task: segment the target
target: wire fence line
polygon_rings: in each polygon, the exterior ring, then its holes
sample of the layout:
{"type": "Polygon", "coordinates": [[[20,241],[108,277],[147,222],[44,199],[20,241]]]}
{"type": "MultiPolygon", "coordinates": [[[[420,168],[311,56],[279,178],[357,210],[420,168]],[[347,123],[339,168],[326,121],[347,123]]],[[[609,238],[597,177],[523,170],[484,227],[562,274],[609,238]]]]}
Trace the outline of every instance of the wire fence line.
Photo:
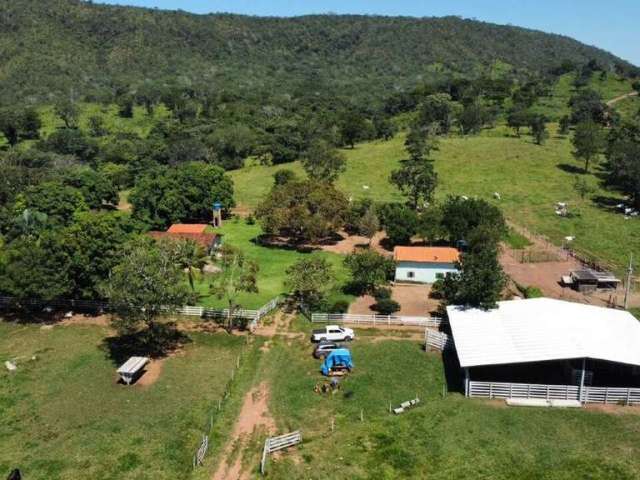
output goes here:
{"type": "MultiPolygon", "coordinates": [[[[67,309],[81,311],[88,311],[94,313],[102,313],[112,311],[114,306],[108,302],[87,300],[65,299],[56,299],[47,301],[36,299],[19,299],[15,297],[4,296],[0,296],[0,308],[4,309],[23,308],[27,307],[32,308],[39,308],[45,311],[51,311],[61,309],[67,309]]],[[[250,325],[257,325],[261,318],[268,314],[280,305],[283,301],[282,296],[277,296],[258,309],[257,310],[243,309],[237,309],[232,312],[232,319],[250,320],[250,325]]],[[[229,317],[229,309],[217,309],[198,306],[182,306],[175,310],[175,315],[188,316],[196,316],[203,319],[224,319],[229,317]]]]}

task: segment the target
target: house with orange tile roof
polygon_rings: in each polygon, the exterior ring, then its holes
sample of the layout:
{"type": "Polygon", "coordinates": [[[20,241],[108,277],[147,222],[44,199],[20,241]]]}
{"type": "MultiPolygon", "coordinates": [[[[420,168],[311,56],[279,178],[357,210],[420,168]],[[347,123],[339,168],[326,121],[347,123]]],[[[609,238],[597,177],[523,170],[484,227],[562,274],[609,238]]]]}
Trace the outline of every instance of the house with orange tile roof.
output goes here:
{"type": "Polygon", "coordinates": [[[449,247],[428,247],[406,246],[397,246],[394,250],[394,259],[396,263],[395,276],[395,282],[431,283],[450,274],[458,272],[457,264],[460,255],[457,249],[449,247]]]}
{"type": "Polygon", "coordinates": [[[148,232],[149,236],[157,240],[161,239],[190,240],[201,246],[208,254],[220,247],[222,238],[220,234],[206,232],[208,225],[204,224],[174,224],[166,231],[152,231],[148,232]]]}

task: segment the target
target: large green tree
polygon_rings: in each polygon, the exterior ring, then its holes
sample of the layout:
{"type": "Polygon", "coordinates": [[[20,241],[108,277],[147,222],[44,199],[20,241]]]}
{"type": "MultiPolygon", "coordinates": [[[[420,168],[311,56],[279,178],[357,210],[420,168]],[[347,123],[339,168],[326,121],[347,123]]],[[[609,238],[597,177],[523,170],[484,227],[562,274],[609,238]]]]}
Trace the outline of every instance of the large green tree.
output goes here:
{"type": "Polygon", "coordinates": [[[150,172],[140,178],[129,196],[129,200],[133,206],[133,216],[154,228],[165,228],[172,223],[180,221],[204,221],[210,219],[213,202],[221,202],[225,211],[236,205],[233,198],[233,182],[220,167],[197,162],[190,162],[174,168],[165,168],[150,172]]]}
{"type": "Polygon", "coordinates": [[[327,292],[331,290],[335,281],[335,276],[331,265],[326,259],[317,256],[301,259],[286,269],[287,278],[286,285],[303,308],[313,308],[321,303],[326,297],[327,292]]]}
{"type": "Polygon", "coordinates": [[[343,226],[348,207],[348,203],[343,193],[336,189],[333,185],[306,180],[289,182],[282,185],[275,185],[255,213],[266,234],[289,237],[293,242],[316,242],[328,237],[335,233],[343,226]]]}
{"type": "Polygon", "coordinates": [[[390,179],[408,198],[410,206],[415,210],[431,201],[437,185],[438,178],[432,161],[429,157],[430,152],[438,147],[433,130],[414,126],[408,135],[404,145],[410,157],[401,161],[400,168],[392,172],[390,179]]]}
{"type": "Polygon", "coordinates": [[[226,327],[228,331],[232,330],[234,326],[246,327],[246,319],[240,320],[235,318],[235,314],[242,306],[239,302],[239,295],[242,293],[258,293],[257,276],[259,269],[258,264],[254,261],[245,257],[244,253],[240,250],[229,246],[224,246],[220,252],[221,256],[220,262],[222,271],[214,276],[210,285],[210,291],[220,299],[226,300],[227,306],[226,327]]]}
{"type": "Polygon", "coordinates": [[[39,212],[46,214],[52,223],[60,225],[66,225],[72,222],[74,214],[88,210],[88,207],[82,194],[79,190],[73,187],[65,185],[57,181],[48,181],[27,188],[24,192],[17,196],[14,206],[14,211],[18,214],[27,209],[39,212]]]}
{"type": "Polygon", "coordinates": [[[302,165],[309,178],[315,181],[333,183],[346,168],[346,160],[343,154],[325,140],[319,139],[311,143],[309,148],[302,157],[302,165]]]}
{"type": "Polygon", "coordinates": [[[129,215],[123,212],[84,212],[77,215],[74,222],[61,232],[61,239],[69,259],[69,277],[73,287],[73,296],[77,298],[90,299],[102,298],[103,288],[109,277],[110,272],[122,259],[125,246],[135,233],[135,226],[129,215]]]}
{"type": "Polygon", "coordinates": [[[573,153],[576,158],[584,162],[584,172],[588,174],[590,165],[602,152],[605,146],[605,141],[604,132],[601,126],[591,120],[587,120],[578,124],[575,129],[572,141],[574,149],[573,153]]]}
{"type": "Polygon", "coordinates": [[[366,293],[373,294],[377,288],[386,284],[389,280],[393,278],[395,267],[393,260],[383,256],[372,250],[361,250],[348,255],[344,261],[351,274],[352,278],[351,286],[356,294],[366,293]]]}
{"type": "Polygon", "coordinates": [[[185,283],[183,274],[171,250],[149,241],[133,243],[121,257],[120,261],[113,269],[104,290],[114,314],[112,322],[120,334],[131,334],[144,329],[152,336],[159,331],[156,326],[159,316],[172,314],[180,307],[194,300],[185,283]]]}
{"type": "Polygon", "coordinates": [[[70,273],[71,262],[60,237],[54,232],[45,232],[40,236],[24,236],[15,240],[8,245],[3,253],[3,259],[0,274],[0,290],[6,295],[15,297],[19,302],[23,300],[40,300],[45,302],[60,298],[66,298],[72,293],[73,285],[70,273]]]}

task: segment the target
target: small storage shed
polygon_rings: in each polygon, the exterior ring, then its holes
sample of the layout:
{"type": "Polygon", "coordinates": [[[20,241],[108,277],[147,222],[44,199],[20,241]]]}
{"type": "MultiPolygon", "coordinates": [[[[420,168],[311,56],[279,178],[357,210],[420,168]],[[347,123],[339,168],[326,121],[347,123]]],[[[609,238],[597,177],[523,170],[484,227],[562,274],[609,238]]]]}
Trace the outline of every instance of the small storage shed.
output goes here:
{"type": "Polygon", "coordinates": [[[449,274],[458,272],[457,264],[460,254],[456,248],[446,247],[423,247],[399,246],[394,248],[394,259],[396,263],[395,276],[395,282],[432,283],[449,274]]]}

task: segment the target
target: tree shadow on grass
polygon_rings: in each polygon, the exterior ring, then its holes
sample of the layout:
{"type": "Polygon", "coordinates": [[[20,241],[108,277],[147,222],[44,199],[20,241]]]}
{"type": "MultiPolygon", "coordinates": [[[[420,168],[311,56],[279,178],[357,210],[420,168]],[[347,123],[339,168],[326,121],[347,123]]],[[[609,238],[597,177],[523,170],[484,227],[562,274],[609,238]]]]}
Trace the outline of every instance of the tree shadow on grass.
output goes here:
{"type": "Polygon", "coordinates": [[[179,331],[174,321],[169,323],[155,324],[150,328],[142,330],[129,334],[112,336],[104,339],[102,343],[102,348],[115,365],[120,365],[132,356],[147,356],[155,359],[164,357],[191,342],[191,339],[184,333],[179,331]]]}
{"type": "Polygon", "coordinates": [[[598,195],[592,198],[592,199],[596,206],[601,209],[613,213],[619,213],[618,205],[624,204],[624,201],[617,197],[612,197],[604,195],[598,195]]]}
{"type": "Polygon", "coordinates": [[[567,173],[574,175],[585,175],[586,173],[582,167],[579,167],[575,165],[565,163],[557,164],[557,168],[567,173]]]}

